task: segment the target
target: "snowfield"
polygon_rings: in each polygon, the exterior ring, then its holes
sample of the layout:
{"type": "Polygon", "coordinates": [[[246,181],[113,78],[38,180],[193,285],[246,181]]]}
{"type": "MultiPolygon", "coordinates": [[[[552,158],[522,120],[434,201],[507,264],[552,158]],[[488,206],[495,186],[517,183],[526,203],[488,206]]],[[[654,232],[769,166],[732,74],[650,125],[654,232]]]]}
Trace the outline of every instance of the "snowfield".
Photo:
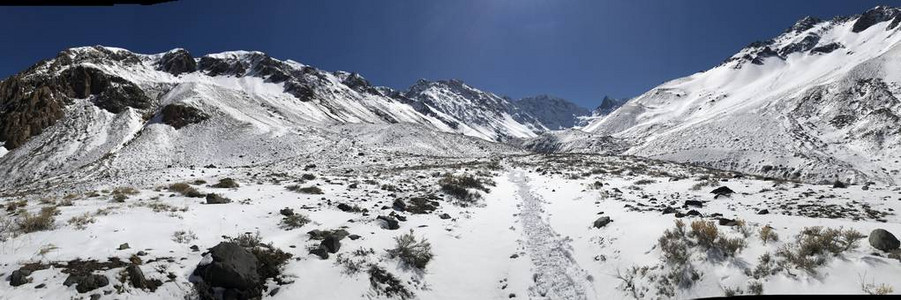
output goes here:
{"type": "Polygon", "coordinates": [[[232,237],[257,236],[261,242],[292,255],[279,266],[279,275],[265,281],[264,299],[384,298],[453,299],[487,298],[574,299],[690,298],[754,293],[750,283],[759,284],[763,294],[822,293],[859,294],[896,286],[901,267],[897,249],[892,254],[874,249],[865,236],[878,227],[901,235],[900,219],[894,212],[901,209],[901,188],[877,184],[842,188],[744,176],[740,174],[638,158],[590,155],[518,155],[476,159],[396,155],[392,161],[376,160],[370,163],[317,165],[316,160],[295,161],[295,172],[273,171],[266,167],[172,169],[154,175],[156,182],[135,174],[140,185],[111,184],[101,180],[52,187],[40,192],[4,195],[3,220],[17,224],[25,214],[36,215],[48,206],[58,210],[48,227],[28,233],[5,226],[0,251],[0,272],[6,277],[18,270],[31,270],[25,282],[0,284],[0,299],[65,298],[98,294],[101,298],[144,299],[196,297],[194,270],[205,261],[204,251],[232,237]],[[837,253],[813,253],[808,257],[817,264],[809,270],[801,268],[779,255],[781,249],[790,249],[803,229],[818,226],[856,231],[864,235],[837,253]],[[667,260],[659,238],[679,220],[687,224],[708,220],[724,238],[739,239],[743,245],[732,254],[701,246],[699,238],[686,230],[685,262],[667,260]],[[387,251],[396,247],[394,238],[409,232],[430,242],[432,257],[421,270],[387,251]],[[110,283],[83,293],[63,284],[76,267],[95,259],[88,272],[105,276],[110,283]],[[321,243],[308,232],[343,229],[349,236],[340,240],[340,248],[325,259],[309,252],[321,243]],[[188,198],[171,185],[183,181],[203,196],[211,192],[232,200],[223,204],[207,204],[204,198],[188,198]],[[156,289],[134,287],[125,269],[134,263],[148,280],[160,280],[156,289]],[[464,190],[479,196],[465,197],[444,188],[450,178],[475,178],[464,190]],[[311,221],[296,228],[284,227],[285,207],[311,221]],[[376,279],[374,268],[388,273],[397,280],[389,285],[376,279]],[[417,210],[414,198],[432,199],[433,210],[417,210]],[[709,191],[723,185],[735,191],[731,196],[716,196],[709,191]],[[779,239],[762,241],[761,228],[769,226],[779,239]],[[213,187],[224,178],[233,178],[238,187],[213,187]],[[692,276],[664,279],[688,267],[692,276]],[[298,187],[318,187],[322,194],[306,194],[298,187]],[[400,221],[396,230],[378,216],[400,221]],[[759,262],[764,253],[772,256],[770,265],[759,262]],[[610,223],[596,224],[601,217],[609,217],[610,223]]]}

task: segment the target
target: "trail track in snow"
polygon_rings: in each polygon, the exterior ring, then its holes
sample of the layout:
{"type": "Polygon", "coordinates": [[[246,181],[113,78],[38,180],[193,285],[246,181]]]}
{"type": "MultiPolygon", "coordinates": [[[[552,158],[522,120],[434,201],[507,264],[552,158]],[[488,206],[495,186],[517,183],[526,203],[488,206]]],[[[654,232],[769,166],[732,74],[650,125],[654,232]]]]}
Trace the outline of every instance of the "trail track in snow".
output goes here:
{"type": "Polygon", "coordinates": [[[515,170],[509,174],[509,180],[517,185],[517,196],[521,199],[520,215],[524,236],[523,243],[531,259],[534,285],[528,289],[531,298],[566,299],[596,299],[592,283],[590,282],[588,273],[579,266],[572,255],[573,250],[568,238],[559,235],[544,218],[543,198],[530,190],[528,179],[521,170],[515,170]]]}

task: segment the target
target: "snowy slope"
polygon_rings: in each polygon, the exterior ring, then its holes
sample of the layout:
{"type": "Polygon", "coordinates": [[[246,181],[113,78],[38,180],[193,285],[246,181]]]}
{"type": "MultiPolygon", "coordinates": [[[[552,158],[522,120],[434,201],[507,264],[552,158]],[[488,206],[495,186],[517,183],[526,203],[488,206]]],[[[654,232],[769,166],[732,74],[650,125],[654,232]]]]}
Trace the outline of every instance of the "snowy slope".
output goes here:
{"type": "Polygon", "coordinates": [[[420,80],[401,96],[412,101],[422,114],[433,116],[444,121],[452,126],[456,132],[485,139],[499,141],[507,141],[514,138],[524,138],[533,137],[540,132],[548,129],[536,118],[515,106],[511,100],[494,94],[476,89],[459,80],[450,80],[434,81],[420,80]]]}
{"type": "Polygon", "coordinates": [[[897,182],[901,179],[901,101],[897,100],[901,70],[896,63],[901,57],[901,43],[899,8],[877,7],[861,15],[824,21],[807,17],[773,40],[753,43],[716,68],[665,83],[630,101],[608,116],[585,127],[586,131],[617,137],[636,145],[625,153],[766,175],[813,181],[829,181],[838,180],[856,182],[872,181],[897,182]]]}
{"type": "MultiPolygon", "coordinates": [[[[135,54],[124,49],[97,46],[74,48],[63,51],[56,58],[44,61],[4,82],[2,99],[8,110],[0,111],[0,131],[10,139],[0,157],[0,186],[20,186],[61,176],[60,180],[78,169],[100,177],[171,166],[209,165],[249,165],[289,158],[301,153],[322,150],[336,140],[359,139],[352,147],[362,149],[366,147],[431,155],[491,155],[491,150],[514,151],[509,147],[455,136],[461,134],[491,141],[514,137],[528,137],[544,127],[531,118],[519,116],[504,98],[466,87],[464,96],[479,95],[484,101],[474,102],[452,93],[432,94],[416,98],[392,97],[388,89],[374,87],[358,74],[343,72],[326,72],[292,61],[279,61],[259,52],[239,51],[226,52],[194,58],[182,48],[154,55],[135,54]],[[367,132],[391,130],[397,132],[378,142],[369,136],[339,132],[348,124],[365,124],[356,130],[367,132]],[[416,103],[438,107],[434,113],[421,113],[416,103]],[[517,120],[528,120],[537,124],[526,125],[517,120]]],[[[347,149],[326,148],[332,151],[351,150],[347,149]]]]}

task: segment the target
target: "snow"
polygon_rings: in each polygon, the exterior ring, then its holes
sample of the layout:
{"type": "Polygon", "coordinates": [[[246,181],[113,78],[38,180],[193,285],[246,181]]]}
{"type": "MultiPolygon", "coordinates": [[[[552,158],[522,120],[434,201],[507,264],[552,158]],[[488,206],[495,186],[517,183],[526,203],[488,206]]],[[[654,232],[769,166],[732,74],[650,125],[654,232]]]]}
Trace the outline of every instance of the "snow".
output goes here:
{"type": "MultiPolygon", "coordinates": [[[[773,253],[805,227],[817,226],[853,228],[865,234],[878,227],[901,233],[900,217],[890,213],[883,222],[868,218],[852,220],[850,216],[833,219],[796,215],[797,210],[778,208],[805,193],[832,196],[821,199],[810,197],[810,203],[846,205],[855,199],[854,209],[865,206],[878,211],[901,210],[896,187],[875,185],[866,190],[855,187],[840,189],[804,184],[776,184],[751,178],[720,181],[738,192],[729,199],[713,199],[707,188],[691,189],[700,177],[720,174],[692,167],[625,158],[583,155],[566,157],[514,156],[502,159],[503,169],[492,171],[488,178],[496,183],[476,206],[459,206],[444,198],[437,212],[421,215],[404,213],[408,218],[397,231],[384,230],[374,218],[390,211],[379,208],[392,200],[435,191],[437,178],[422,176],[435,172],[477,173],[485,171],[473,163],[466,170],[442,165],[442,160],[415,156],[384,164],[368,163],[365,174],[383,174],[377,177],[344,175],[348,164],[306,171],[319,177],[303,184],[321,186],[325,195],[296,194],[284,188],[292,182],[261,180],[279,172],[260,168],[170,169],[122,203],[111,202],[109,192],[96,197],[77,196],[72,206],[60,206],[55,229],[20,235],[0,243],[0,272],[9,273],[25,262],[117,258],[126,259],[138,250],[149,253],[143,259],[171,257],[141,266],[148,278],[164,278],[170,271],[178,277],[152,292],[127,287],[115,297],[127,299],[181,298],[192,289],[188,279],[194,267],[211,259],[188,247],[210,248],[227,236],[235,236],[246,232],[259,233],[264,241],[296,256],[282,270],[294,282],[283,286],[272,299],[381,298],[371,289],[366,273],[347,274],[334,257],[324,261],[307,253],[309,230],[342,228],[363,238],[342,240],[341,255],[348,256],[356,249],[372,249],[376,252],[362,258],[398,276],[421,299],[506,298],[513,293],[518,298],[593,299],[630,298],[630,293],[616,276],[634,266],[650,266],[662,262],[656,238],[673,225],[674,215],[633,209],[659,201],[694,199],[707,201],[703,208],[697,208],[704,216],[719,212],[725,217],[744,219],[754,231],[746,240],[748,246],[733,259],[722,262],[702,259],[702,253],[695,253],[694,263],[702,276],[692,287],[678,290],[677,298],[722,296],[725,287],[744,287],[749,279],[742,267],[754,268],[761,253],[773,253]],[[432,243],[434,258],[423,272],[410,270],[384,252],[393,246],[393,237],[410,231],[432,243]],[[229,190],[200,185],[200,191],[219,193],[233,200],[230,204],[206,205],[198,198],[186,198],[154,187],[174,182],[203,179],[211,183],[226,176],[235,177],[242,187],[229,190]],[[314,222],[294,231],[280,228],[278,210],[286,206],[308,216],[314,222]],[[781,240],[764,244],[756,237],[756,229],[765,224],[774,227],[781,240]],[[65,221],[87,213],[96,220],[81,231],[65,221]],[[340,202],[371,209],[369,215],[339,211],[334,205],[340,202]],[[590,170],[587,166],[609,172],[621,167],[636,171],[615,175],[611,173],[572,177],[590,170]],[[614,221],[601,229],[590,227],[598,216],[609,216],[614,221]],[[396,184],[402,189],[398,193],[379,193],[380,184],[396,184]],[[179,230],[197,238],[181,244],[172,237],[179,230]],[[150,207],[166,205],[175,209],[156,212],[150,207]],[[409,169],[402,165],[413,162],[425,168],[409,169]],[[757,215],[756,209],[767,207],[771,214],[757,215]],[[116,250],[121,243],[129,243],[131,250],[116,250]],[[605,183],[601,189],[589,187],[597,180],[605,183]],[[453,219],[439,219],[438,213],[449,213],[453,219]],[[637,187],[640,178],[654,181],[637,187]],[[367,177],[377,181],[373,184],[360,182],[367,177]],[[359,182],[360,188],[349,188],[350,182],[359,182]],[[537,167],[555,172],[539,173],[537,167]]],[[[888,284],[901,269],[899,261],[877,256],[864,239],[856,249],[828,260],[815,276],[801,271],[781,272],[761,280],[766,294],[821,293],[861,293],[861,280],[888,284]]],[[[31,283],[16,288],[0,283],[0,299],[68,297],[75,294],[74,287],[65,287],[59,269],[34,271],[31,283]],[[35,289],[41,282],[47,287],[35,289]]],[[[104,181],[82,183],[98,191],[116,186],[104,181]]],[[[27,210],[38,211],[40,194],[30,200],[27,210]]],[[[718,226],[726,235],[741,236],[735,228],[718,226]]],[[[117,270],[102,271],[115,282],[117,270]]],[[[686,223],[703,218],[685,217],[686,223]]],[[[639,287],[651,283],[638,280],[639,287]]]]}

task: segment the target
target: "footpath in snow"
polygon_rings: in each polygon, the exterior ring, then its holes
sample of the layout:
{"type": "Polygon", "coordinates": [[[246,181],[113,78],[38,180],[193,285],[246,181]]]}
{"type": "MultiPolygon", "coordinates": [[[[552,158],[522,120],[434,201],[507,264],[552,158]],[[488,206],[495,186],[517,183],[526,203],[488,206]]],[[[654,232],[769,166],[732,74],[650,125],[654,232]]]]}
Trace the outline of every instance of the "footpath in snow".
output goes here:
{"type": "Polygon", "coordinates": [[[519,215],[522,223],[524,238],[524,243],[532,262],[534,286],[529,289],[530,296],[548,297],[554,299],[596,299],[588,273],[579,266],[573,257],[573,248],[569,243],[569,239],[557,234],[544,217],[545,211],[543,207],[544,199],[530,190],[528,179],[520,170],[509,173],[509,179],[517,185],[517,196],[521,201],[521,210],[519,215]]]}

